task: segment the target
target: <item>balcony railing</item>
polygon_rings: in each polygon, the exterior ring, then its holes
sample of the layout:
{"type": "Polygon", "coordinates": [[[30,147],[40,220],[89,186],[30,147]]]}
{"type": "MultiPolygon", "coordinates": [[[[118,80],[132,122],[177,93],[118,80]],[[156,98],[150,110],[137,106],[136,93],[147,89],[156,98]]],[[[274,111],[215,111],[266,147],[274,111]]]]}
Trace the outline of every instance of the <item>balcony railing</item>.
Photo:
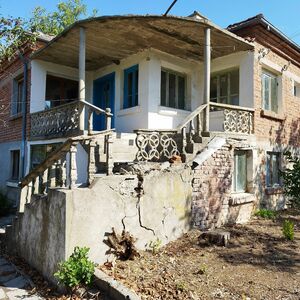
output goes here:
{"type": "Polygon", "coordinates": [[[84,108],[88,110],[88,133],[91,134],[93,130],[92,125],[92,116],[94,111],[97,114],[105,114],[107,130],[111,128],[111,116],[110,109],[103,110],[86,101],[78,100],[46,110],[34,113],[31,114],[31,139],[35,139],[67,137],[71,137],[81,135],[84,131],[84,118],[82,123],[82,116],[85,116],[84,108]]]}

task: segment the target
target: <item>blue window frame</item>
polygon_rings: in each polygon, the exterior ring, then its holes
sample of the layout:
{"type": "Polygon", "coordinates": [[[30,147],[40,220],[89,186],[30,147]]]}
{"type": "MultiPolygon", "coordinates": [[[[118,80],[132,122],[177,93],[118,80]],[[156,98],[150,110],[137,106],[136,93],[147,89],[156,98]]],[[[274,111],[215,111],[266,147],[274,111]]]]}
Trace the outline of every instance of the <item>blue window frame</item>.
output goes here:
{"type": "Polygon", "coordinates": [[[138,105],[138,65],[134,65],[134,66],[124,70],[124,96],[123,107],[124,109],[136,106],[138,105]]]}

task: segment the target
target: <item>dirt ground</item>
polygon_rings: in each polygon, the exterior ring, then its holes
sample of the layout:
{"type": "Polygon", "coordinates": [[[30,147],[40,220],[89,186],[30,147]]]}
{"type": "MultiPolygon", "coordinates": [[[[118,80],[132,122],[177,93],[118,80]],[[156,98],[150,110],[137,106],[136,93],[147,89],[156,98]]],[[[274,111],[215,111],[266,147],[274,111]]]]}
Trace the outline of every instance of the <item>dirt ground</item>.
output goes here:
{"type": "Polygon", "coordinates": [[[131,261],[118,261],[112,266],[107,264],[100,267],[103,271],[119,280],[139,294],[144,299],[226,299],[268,299],[272,300],[279,299],[300,299],[300,213],[285,212],[280,214],[275,220],[269,220],[254,218],[248,225],[238,225],[224,228],[231,233],[230,243],[227,248],[210,245],[199,245],[198,238],[200,231],[194,229],[178,240],[173,242],[162,248],[155,254],[149,251],[141,253],[141,257],[131,261]],[[284,219],[291,219],[295,224],[295,238],[293,242],[285,239],[282,234],[282,224],[284,219]]]}

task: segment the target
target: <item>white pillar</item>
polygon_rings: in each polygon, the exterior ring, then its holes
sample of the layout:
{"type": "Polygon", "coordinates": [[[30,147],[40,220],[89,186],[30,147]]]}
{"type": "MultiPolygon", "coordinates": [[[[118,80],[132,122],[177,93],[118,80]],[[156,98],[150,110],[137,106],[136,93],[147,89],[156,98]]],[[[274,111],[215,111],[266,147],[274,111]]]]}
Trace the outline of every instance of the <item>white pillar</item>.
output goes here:
{"type": "MultiPolygon", "coordinates": [[[[80,26],[79,39],[79,100],[85,100],[85,71],[86,51],[86,39],[85,28],[81,27],[80,26]]],[[[85,126],[85,112],[83,104],[81,107],[80,116],[79,127],[81,131],[83,131],[85,126]]]]}
{"type": "MultiPolygon", "coordinates": [[[[211,30],[208,26],[205,29],[205,35],[204,56],[204,103],[208,104],[210,101],[210,91],[211,61],[211,30]]],[[[209,132],[209,106],[208,106],[205,112],[205,117],[204,130],[205,132],[209,132]]]]}

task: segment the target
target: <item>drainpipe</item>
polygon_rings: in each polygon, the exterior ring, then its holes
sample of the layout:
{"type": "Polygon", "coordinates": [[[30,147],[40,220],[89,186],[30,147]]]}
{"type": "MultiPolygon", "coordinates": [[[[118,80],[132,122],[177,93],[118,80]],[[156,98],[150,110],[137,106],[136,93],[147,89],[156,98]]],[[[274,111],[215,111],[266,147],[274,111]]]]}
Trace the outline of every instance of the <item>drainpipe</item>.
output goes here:
{"type": "Polygon", "coordinates": [[[26,58],[20,53],[19,56],[21,60],[23,63],[23,70],[24,68],[23,75],[23,82],[22,103],[22,130],[21,151],[21,157],[20,166],[21,174],[21,178],[25,176],[25,168],[26,140],[27,110],[27,100],[28,70],[28,63],[26,58]]]}
{"type": "MultiPolygon", "coordinates": [[[[210,100],[210,83],[211,63],[211,30],[208,26],[205,29],[205,36],[204,57],[204,102],[205,104],[209,104],[210,100]]],[[[205,115],[204,130],[207,133],[209,133],[209,110],[210,112],[209,105],[208,105],[205,111],[205,115]]]]}
{"type": "MultiPolygon", "coordinates": [[[[79,33],[79,100],[85,100],[85,69],[86,49],[86,39],[85,28],[81,27],[80,26],[79,33]]],[[[82,133],[83,133],[85,125],[85,112],[84,105],[81,105],[79,121],[79,128],[82,133]]]]}

